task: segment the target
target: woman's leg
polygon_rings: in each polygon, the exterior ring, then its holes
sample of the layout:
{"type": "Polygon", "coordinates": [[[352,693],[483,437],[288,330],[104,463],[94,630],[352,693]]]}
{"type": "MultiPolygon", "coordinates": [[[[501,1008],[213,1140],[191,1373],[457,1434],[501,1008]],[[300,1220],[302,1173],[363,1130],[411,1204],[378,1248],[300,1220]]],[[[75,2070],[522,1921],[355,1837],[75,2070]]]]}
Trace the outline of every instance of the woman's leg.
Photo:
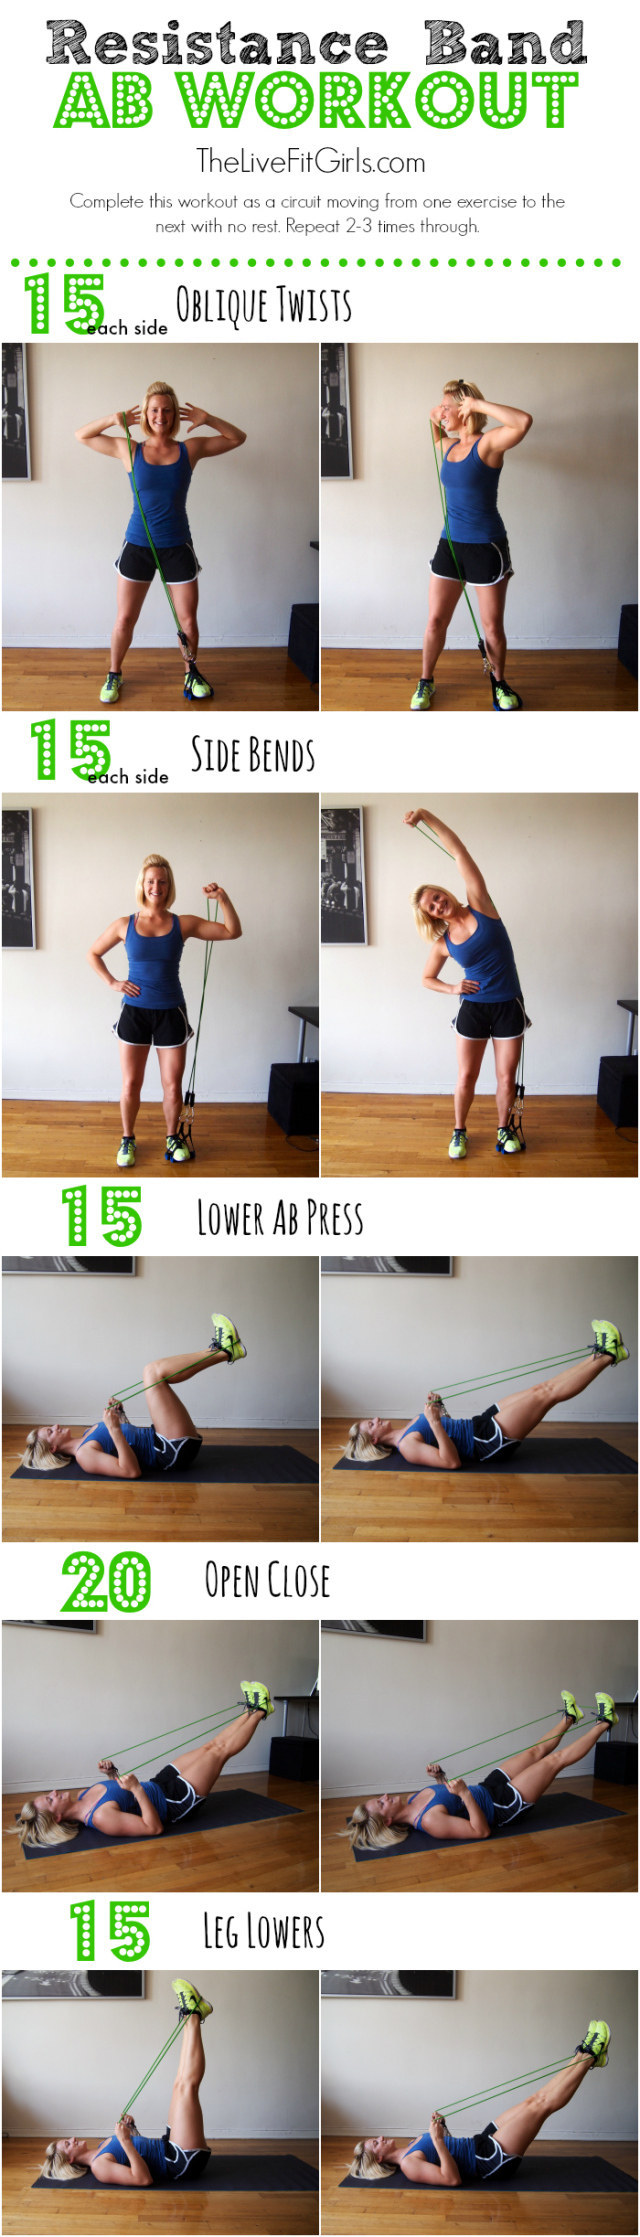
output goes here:
{"type": "MultiPolygon", "coordinates": [[[[589,1753],[596,1743],[610,1729],[606,1722],[592,1724],[586,1731],[580,1731],[571,1743],[565,1748],[557,1748],[543,1757],[539,1755],[536,1748],[531,1749],[529,1765],[516,1773],[516,1783],[524,1800],[532,1805],[549,1788],[560,1773],[566,1770],[567,1766],[580,1761],[589,1753]]],[[[509,1776],[514,1777],[513,1770],[503,1764],[509,1776]]]]}
{"type": "Polygon", "coordinates": [[[428,620],[423,642],[422,675],[426,678],[433,678],[438,658],[443,649],[449,624],[462,594],[462,586],[458,580],[452,581],[430,575],[428,620]]]}
{"type": "Polygon", "coordinates": [[[121,1062],[122,1086],[120,1105],[123,1135],[132,1136],[135,1132],[135,1126],[140,1106],[142,1088],[149,1051],[149,1045],[135,1045],[120,1041],[119,1045],[121,1062]]]}
{"type": "Polygon", "coordinates": [[[496,1420],[507,1436],[522,1439],[532,1431],[551,1409],[579,1395],[613,1362],[601,1355],[595,1358],[591,1356],[527,1389],[513,1394],[501,1401],[496,1420]]]}
{"type": "Polygon", "coordinates": [[[161,1435],[172,1438],[187,1435],[198,1435],[187,1408],[177,1396],[171,1385],[188,1379],[210,1367],[228,1361],[226,1353],[215,1350],[206,1355],[196,1354],[175,1355],[149,1362],[143,1368],[143,1380],[146,1399],[152,1423],[161,1435]]]}
{"type": "Polygon", "coordinates": [[[475,1089],[487,1043],[486,1040],[469,1040],[457,1035],[458,1076],[454,1099],[454,1121],[456,1128],[464,1128],[474,1095],[475,1089]]]}
{"type": "Polygon", "coordinates": [[[554,1728],[547,1734],[501,1763],[499,1767],[511,1778],[519,1780],[520,1775],[531,1766],[537,1763],[556,1749],[560,1740],[565,1736],[569,1730],[575,1729],[570,1718],[563,1714],[554,1728]]]}
{"type": "Polygon", "coordinates": [[[229,1725],[224,1727],[215,1738],[174,1757],[175,1766],[194,1787],[197,1794],[204,1797],[212,1790],[226,1762],[235,1755],[243,1751],[252,1738],[258,1726],[264,1719],[264,1712],[246,1710],[229,1725]]]}
{"type": "Polygon", "coordinates": [[[516,1082],[523,1040],[523,1036],[508,1040],[493,1041],[493,1045],[496,1073],[496,1099],[498,1127],[506,1127],[513,1106],[516,1082]]]}
{"type": "Polygon", "coordinates": [[[179,2062],[169,2108],[169,2139],[185,2151],[207,2148],[203,2117],[199,2099],[199,2089],[205,2073],[205,2061],[200,2018],[196,2013],[190,2013],[184,2023],[180,2044],[179,2062]]]}
{"type": "Polygon", "coordinates": [[[178,1126],[182,1109],[183,1095],[182,1085],[185,1065],[187,1043],[176,1048],[158,1048],[157,1052],[163,1093],[163,1105],[167,1135],[174,1135],[178,1126]]]}
{"type": "Polygon", "coordinates": [[[525,2153],[536,2136],[546,2119],[569,2103],[595,2062],[589,2054],[577,2053],[572,2062],[557,2075],[541,2085],[532,2095],[501,2114],[495,2125],[496,2138],[505,2151],[517,2156],[525,2153]]]}
{"type": "Polygon", "coordinates": [[[122,670],[123,662],[132,640],[134,629],[150,586],[147,582],[140,583],[127,580],[117,573],[117,613],[111,640],[110,655],[111,672],[118,673],[122,670]]]}
{"type": "Polygon", "coordinates": [[[180,625],[188,639],[189,649],[188,655],[181,646],[186,666],[190,658],[196,658],[199,642],[199,634],[197,618],[199,587],[197,577],[194,581],[170,586],[180,625]]]}
{"type": "Polygon", "coordinates": [[[478,586],[477,593],[484,643],[491,670],[497,681],[504,680],[507,646],[504,624],[505,604],[509,580],[509,576],[496,585],[478,586]]]}

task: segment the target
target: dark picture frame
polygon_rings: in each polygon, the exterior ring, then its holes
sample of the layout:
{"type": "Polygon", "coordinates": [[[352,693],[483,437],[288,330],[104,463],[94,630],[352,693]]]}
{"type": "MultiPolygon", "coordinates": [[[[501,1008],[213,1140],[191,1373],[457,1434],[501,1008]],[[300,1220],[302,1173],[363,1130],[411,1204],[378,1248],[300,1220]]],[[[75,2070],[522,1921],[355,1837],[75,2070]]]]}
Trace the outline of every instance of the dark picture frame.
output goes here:
{"type": "Polygon", "coordinates": [[[103,1970],[93,1968],[3,1972],[2,1978],[2,2001],[98,2001],[126,1999],[140,2001],[145,1998],[145,1976],[143,1971],[136,1971],[126,1968],[103,1970]]]}
{"type": "Polygon", "coordinates": [[[11,343],[4,342],[2,348],[2,481],[30,481],[31,474],[26,345],[22,342],[11,343]]]}
{"type": "Polygon", "coordinates": [[[348,345],[344,341],[322,343],[320,358],[320,451],[322,479],[353,479],[353,463],[349,382],[348,345]]]}
{"type": "Polygon", "coordinates": [[[351,1971],[321,1971],[321,1994],[323,1999],[360,1999],[383,1998],[395,2000],[456,2000],[457,1978],[455,1971],[371,1971],[359,1969],[351,1971]]]}
{"type": "Polygon", "coordinates": [[[362,807],[321,807],[321,943],[326,944],[368,945],[364,851],[364,824],[362,807]]]}
{"type": "Polygon", "coordinates": [[[32,809],[25,807],[2,810],[2,949],[36,950],[36,940],[32,809]]]}
{"type": "Polygon", "coordinates": [[[322,1632],[340,1633],[364,1638],[415,1644],[427,1643],[428,1634],[426,1621],[422,1620],[413,1621],[402,1619],[398,1621],[342,1620],[327,1618],[322,1621],[322,1632]]]}

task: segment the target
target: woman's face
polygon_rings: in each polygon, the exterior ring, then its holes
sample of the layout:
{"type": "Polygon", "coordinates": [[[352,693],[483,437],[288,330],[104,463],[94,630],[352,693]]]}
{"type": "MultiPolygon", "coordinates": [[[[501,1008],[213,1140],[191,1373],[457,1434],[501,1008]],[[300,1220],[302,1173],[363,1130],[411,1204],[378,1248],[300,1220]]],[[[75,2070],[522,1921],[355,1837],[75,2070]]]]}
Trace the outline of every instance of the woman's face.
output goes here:
{"type": "Polygon", "coordinates": [[[366,1808],[382,1818],[387,1825],[393,1824],[397,1812],[401,1805],[401,1798],[399,1794],[392,1795],[386,1792],[375,1797],[368,1798],[366,1808]]]}
{"type": "Polygon", "coordinates": [[[48,1792],[33,1796],[37,1810],[48,1812],[59,1824],[65,1816],[65,1811],[71,1801],[71,1790],[49,1790],[48,1792]]]}
{"type": "Polygon", "coordinates": [[[389,2152],[395,2148],[395,2142],[393,2138],[381,2135],[375,2138],[365,2139],[365,2149],[372,2154],[379,2163],[387,2157],[389,2152]]]}
{"type": "Polygon", "coordinates": [[[159,907],[165,907],[169,888],[169,878],[166,869],[162,866],[150,866],[145,873],[143,885],[143,895],[145,903],[159,907]]]}
{"type": "Polygon", "coordinates": [[[70,1435],[70,1430],[68,1426],[63,1426],[56,1424],[40,1427],[37,1432],[38,1438],[47,1443],[54,1454],[59,1452],[70,1435]]]}
{"type": "Polygon", "coordinates": [[[169,396],[161,394],[153,394],[148,401],[146,408],[146,420],[152,435],[166,438],[172,434],[175,415],[175,410],[173,399],[169,396]]]}
{"type": "Polygon", "coordinates": [[[360,1421],[359,1427],[362,1432],[368,1435],[374,1444],[385,1442],[392,1428],[391,1420],[383,1417],[371,1417],[360,1421]]]}
{"type": "Polygon", "coordinates": [[[450,896],[441,889],[426,887],[420,892],[419,907],[424,915],[436,920],[446,920],[454,913],[454,904],[450,896]]]}
{"type": "Polygon", "coordinates": [[[446,396],[442,401],[439,411],[440,424],[446,429],[452,432],[462,427],[464,423],[459,402],[452,397],[446,396]]]}

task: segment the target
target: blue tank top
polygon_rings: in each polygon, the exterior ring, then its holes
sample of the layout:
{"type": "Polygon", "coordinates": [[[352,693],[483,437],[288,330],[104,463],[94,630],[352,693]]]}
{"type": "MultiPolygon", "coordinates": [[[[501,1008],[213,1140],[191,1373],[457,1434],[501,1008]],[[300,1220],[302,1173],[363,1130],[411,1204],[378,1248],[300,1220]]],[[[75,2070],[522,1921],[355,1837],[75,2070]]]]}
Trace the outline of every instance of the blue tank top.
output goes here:
{"type": "MultiPolygon", "coordinates": [[[[451,2157],[460,2169],[463,2179],[471,2181],[476,2177],[477,2167],[475,2144],[472,2136],[451,2137],[445,2129],[444,2141],[451,2157]]],[[[437,2166],[439,2162],[437,2153],[430,2134],[427,2132],[413,2145],[405,2156],[410,2156],[411,2152],[421,2152],[429,2163],[437,2166]]]]}
{"type": "MultiPolygon", "coordinates": [[[[131,2141],[141,2157],[150,2169],[155,2180],[161,2182],[166,2179],[167,2167],[164,2139],[160,2138],[147,2138],[134,2132],[131,2141]]],[[[118,2138],[114,2134],[95,2156],[99,2156],[108,2151],[120,2165],[129,2165],[128,2157],[118,2138]]]]}
{"type": "Polygon", "coordinates": [[[447,931],[444,936],[448,954],[463,967],[464,975],[478,981],[478,994],[467,998],[485,1002],[501,1002],[522,996],[512,945],[505,926],[501,920],[488,917],[474,907],[472,912],[476,919],[476,930],[462,943],[453,943],[447,931]]]}
{"type": "Polygon", "coordinates": [[[144,456],[144,444],[138,444],[134,451],[134,475],[129,473],[128,477],[134,497],[133,508],[126,530],[126,540],[135,545],[149,548],[142,516],[134,494],[137,488],[153,542],[161,549],[192,542],[186,508],[186,498],[192,476],[192,469],[186,445],[180,442],[178,460],[168,465],[147,462],[144,456]]]}
{"type": "MultiPolygon", "coordinates": [[[[442,1414],[442,1426],[456,1447],[461,1459],[469,1459],[473,1457],[474,1441],[473,1424],[471,1419],[455,1419],[442,1414]]],[[[408,1426],[400,1440],[400,1445],[411,1431],[417,1431],[426,1443],[431,1446],[437,1446],[437,1439],[424,1413],[422,1413],[408,1426]]]]}
{"type": "Polygon", "coordinates": [[[130,914],[125,941],[129,979],[140,988],[138,997],[125,996],[126,1004],[155,1008],[186,1007],[180,982],[179,969],[184,946],[178,917],[173,915],[170,933],[157,937],[149,937],[141,934],[137,929],[136,915],[130,914]]]}
{"type": "MultiPolygon", "coordinates": [[[[136,1454],[144,1471],[156,1472],[157,1468],[153,1428],[146,1426],[142,1427],[122,1422],[121,1431],[125,1441],[136,1454]]],[[[89,1441],[96,1442],[105,1453],[112,1457],[116,1457],[117,1449],[105,1422],[100,1421],[89,1431],[81,1441],[82,1446],[89,1441]]]]}
{"type": "MultiPolygon", "coordinates": [[[[116,1802],[122,1814],[142,1815],[136,1798],[130,1789],[121,1787],[117,1780],[106,1778],[103,1783],[103,1791],[92,1806],[90,1813],[84,1821],[87,1827],[91,1827],[95,1812],[107,1802],[116,1802]]],[[[152,1781],[141,1782],[143,1790],[151,1801],[161,1819],[163,1825],[167,1823],[169,1815],[167,1799],[159,1783],[152,1781]]],[[[88,1788],[80,1791],[78,1799],[82,1799],[90,1790],[88,1788]]]]}
{"type": "Polygon", "coordinates": [[[465,458],[456,463],[452,456],[455,444],[449,446],[440,468],[441,480],[446,499],[450,534],[454,541],[480,543],[505,535],[505,528],[496,502],[501,468],[490,467],[478,454],[478,439],[465,458]]]}
{"type": "MultiPolygon", "coordinates": [[[[442,1805],[448,1814],[455,1817],[466,1818],[468,1814],[461,1798],[456,1794],[452,1794],[448,1788],[442,1784],[434,1784],[432,1799],[421,1810],[415,1830],[422,1830],[424,1816],[437,1806],[442,1805]]],[[[468,1782],[468,1791],[483,1812],[490,1828],[494,1825],[495,1809],[493,1798],[487,1787],[481,1784],[474,1785],[468,1782]]],[[[419,1789],[413,1794],[407,1797],[408,1804],[415,1800],[419,1789]]]]}

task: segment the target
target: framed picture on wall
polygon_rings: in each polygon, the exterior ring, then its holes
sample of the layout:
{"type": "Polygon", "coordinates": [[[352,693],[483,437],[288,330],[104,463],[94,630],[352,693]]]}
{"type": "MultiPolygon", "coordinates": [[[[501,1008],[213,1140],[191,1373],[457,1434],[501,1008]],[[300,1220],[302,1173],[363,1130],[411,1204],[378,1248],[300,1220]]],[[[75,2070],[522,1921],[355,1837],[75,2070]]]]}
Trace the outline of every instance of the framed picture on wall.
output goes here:
{"type": "Polygon", "coordinates": [[[20,1628],[34,1628],[83,1634],[95,1634],[97,1630],[97,1621],[90,1619],[73,1619],[68,1620],[58,1619],[47,1620],[35,1619],[5,1619],[5,1627],[20,1628]]]}
{"type": "Polygon", "coordinates": [[[102,1256],[87,1255],[80,1257],[70,1255],[63,1257],[35,1256],[27,1258],[7,1256],[2,1259],[2,1274],[72,1274],[117,1277],[121,1276],[136,1277],[136,1258],[123,1256],[118,1253],[117,1258],[112,1259],[102,1256]]]}
{"type": "Polygon", "coordinates": [[[120,1971],[87,1969],[83,1970],[7,1971],[2,1975],[2,2001],[96,2000],[127,1999],[143,2000],[145,1993],[145,1976],[143,1971],[132,1971],[128,1968],[120,1971]]]}
{"type": "Polygon", "coordinates": [[[386,1640],[399,1640],[410,1643],[427,1643],[427,1625],[425,1621],[412,1622],[406,1619],[396,1622],[385,1622],[361,1620],[347,1621],[328,1618],[322,1622],[322,1631],[349,1634],[370,1638],[378,1638],[386,1640]]]}
{"type": "Polygon", "coordinates": [[[371,1273],[433,1278],[453,1276],[453,1259],[445,1257],[434,1258],[361,1258],[323,1257],[321,1263],[322,1273],[371,1273]]]}
{"type": "Polygon", "coordinates": [[[2,480],[31,480],[31,471],[29,436],[26,349],[25,343],[2,343],[2,480]]]}
{"type": "Polygon", "coordinates": [[[327,342],[321,345],[320,384],[320,435],[321,477],[333,479],[353,478],[353,468],[349,387],[348,348],[345,342],[327,342]]]}
{"type": "Polygon", "coordinates": [[[325,944],[367,945],[367,931],[363,833],[363,810],[359,807],[323,807],[321,811],[321,941],[325,944]]]}
{"type": "Polygon", "coordinates": [[[35,907],[33,879],[33,850],[32,813],[30,808],[16,808],[2,812],[2,949],[36,949],[35,907]]]}
{"type": "Polygon", "coordinates": [[[355,1971],[323,1971],[321,1975],[321,1993],[323,1998],[389,1998],[409,2000],[456,2000],[456,1973],[443,1971],[392,1971],[380,1972],[359,1970],[355,1971]]]}

